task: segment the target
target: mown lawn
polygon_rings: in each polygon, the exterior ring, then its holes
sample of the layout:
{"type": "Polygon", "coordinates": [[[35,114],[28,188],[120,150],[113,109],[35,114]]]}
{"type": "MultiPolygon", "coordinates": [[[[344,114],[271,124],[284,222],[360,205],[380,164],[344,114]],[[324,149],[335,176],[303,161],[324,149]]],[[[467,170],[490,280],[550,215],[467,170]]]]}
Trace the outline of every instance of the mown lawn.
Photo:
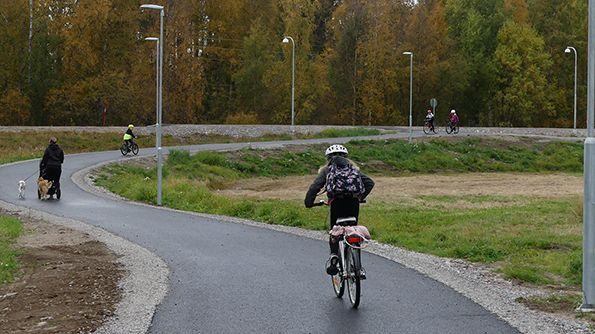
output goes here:
{"type": "MultiPolygon", "coordinates": [[[[576,197],[551,198],[497,196],[418,196],[413,202],[391,203],[370,201],[361,212],[361,222],[369,227],[376,240],[421,252],[490,264],[509,278],[538,284],[579,285],[581,278],[581,241],[582,211],[581,200],[576,197]],[[448,203],[458,203],[455,208],[448,203]]],[[[275,177],[313,174],[324,161],[322,147],[267,151],[246,150],[232,153],[203,152],[193,155],[183,152],[173,152],[165,165],[164,205],[178,209],[246,218],[273,224],[281,224],[319,230],[326,230],[327,211],[321,208],[306,210],[300,201],[264,200],[246,198],[232,199],[217,195],[215,191],[238,179],[259,176],[275,177]]],[[[552,172],[580,173],[582,169],[582,145],[569,143],[544,143],[528,140],[514,143],[487,139],[464,139],[456,141],[441,140],[410,145],[402,141],[376,142],[353,142],[348,145],[353,159],[361,165],[366,173],[388,175],[414,175],[419,173],[456,172],[552,172]]],[[[114,165],[106,168],[96,182],[116,193],[135,200],[153,203],[156,196],[155,169],[123,165],[114,165]]]]}
{"type": "Polygon", "coordinates": [[[22,224],[17,219],[10,217],[0,216],[0,284],[11,282],[18,267],[17,260],[17,252],[13,246],[15,240],[22,232],[22,224]]]}

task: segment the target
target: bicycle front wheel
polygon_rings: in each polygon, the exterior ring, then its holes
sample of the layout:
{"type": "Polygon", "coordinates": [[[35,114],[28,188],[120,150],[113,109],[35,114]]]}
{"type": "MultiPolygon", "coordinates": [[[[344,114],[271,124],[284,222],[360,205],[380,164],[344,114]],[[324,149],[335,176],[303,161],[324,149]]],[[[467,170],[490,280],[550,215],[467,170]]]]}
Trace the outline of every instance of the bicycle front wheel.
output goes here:
{"type": "Polygon", "coordinates": [[[429,134],[431,130],[431,128],[429,124],[429,123],[426,122],[423,127],[423,131],[425,134],[429,134]]]}
{"type": "Polygon", "coordinates": [[[447,134],[451,134],[453,131],[453,126],[452,128],[451,123],[448,123],[446,127],[446,132],[447,134]]]}
{"type": "Polygon", "coordinates": [[[345,280],[343,278],[343,267],[340,258],[337,265],[338,269],[338,273],[336,275],[332,275],[331,277],[331,281],[333,286],[333,289],[335,293],[338,298],[342,298],[342,297],[344,293],[345,284],[345,280]]]}
{"type": "Polygon", "coordinates": [[[361,265],[360,267],[359,251],[348,247],[345,255],[346,259],[347,275],[346,279],[349,298],[351,304],[353,308],[358,308],[360,301],[361,288],[360,283],[360,276],[359,276],[361,265]]]}
{"type": "Polygon", "coordinates": [[[458,134],[459,132],[459,127],[457,124],[454,128],[453,132],[454,134],[458,134]]]}
{"type": "Polygon", "coordinates": [[[132,146],[131,150],[134,155],[137,155],[139,152],[139,146],[135,143],[133,143],[132,146]]]}

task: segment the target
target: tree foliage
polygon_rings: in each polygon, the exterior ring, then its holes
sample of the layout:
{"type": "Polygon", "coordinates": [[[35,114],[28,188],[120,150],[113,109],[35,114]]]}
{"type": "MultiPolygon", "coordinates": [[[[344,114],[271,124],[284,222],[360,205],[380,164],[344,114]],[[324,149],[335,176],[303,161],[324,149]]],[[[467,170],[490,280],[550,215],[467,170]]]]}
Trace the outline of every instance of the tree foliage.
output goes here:
{"type": "MultiPolygon", "coordinates": [[[[171,0],[156,2],[165,5],[164,82],[164,123],[290,123],[292,61],[295,61],[295,115],[297,124],[371,124],[406,125],[409,112],[409,58],[402,54],[405,50],[414,52],[414,122],[419,125],[432,97],[438,99],[437,119],[444,120],[449,109],[457,109],[465,125],[542,126],[568,126],[572,125],[573,58],[563,51],[570,44],[579,51],[579,125],[585,122],[586,63],[587,2],[579,0],[555,1],[545,0],[269,0],[256,1],[171,0]],[[292,54],[292,45],[282,43],[283,36],[291,36],[295,42],[295,60],[292,54]]],[[[106,111],[108,124],[155,124],[156,68],[156,44],[143,41],[146,36],[159,36],[159,17],[155,11],[140,12],[138,0],[34,0],[30,9],[28,0],[0,1],[0,125],[96,125],[101,123],[101,112],[106,111]],[[29,40],[29,23],[33,24],[33,35],[29,40]]]]}

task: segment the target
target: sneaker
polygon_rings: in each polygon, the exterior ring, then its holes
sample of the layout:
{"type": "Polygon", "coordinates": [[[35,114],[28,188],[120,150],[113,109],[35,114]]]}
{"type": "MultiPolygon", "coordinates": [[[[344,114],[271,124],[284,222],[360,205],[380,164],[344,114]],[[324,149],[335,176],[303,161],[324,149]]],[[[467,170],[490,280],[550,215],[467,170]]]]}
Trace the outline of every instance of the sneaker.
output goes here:
{"type": "Polygon", "coordinates": [[[332,253],[330,257],[327,261],[327,265],[326,270],[327,274],[332,275],[336,275],[339,271],[337,266],[338,262],[339,259],[337,255],[333,254],[332,253]]]}

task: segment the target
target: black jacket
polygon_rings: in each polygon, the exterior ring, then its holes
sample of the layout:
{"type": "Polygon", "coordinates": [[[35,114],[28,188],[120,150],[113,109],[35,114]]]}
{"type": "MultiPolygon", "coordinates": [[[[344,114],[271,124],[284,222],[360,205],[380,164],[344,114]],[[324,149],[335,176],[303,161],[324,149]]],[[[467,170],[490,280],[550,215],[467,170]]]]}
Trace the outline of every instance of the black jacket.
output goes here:
{"type": "Polygon", "coordinates": [[[128,134],[132,136],[132,138],[136,138],[136,137],[133,133],[131,129],[132,128],[128,128],[126,132],[126,134],[128,134]]]}
{"type": "MultiPolygon", "coordinates": [[[[338,156],[331,159],[327,165],[323,167],[314,181],[308,190],[304,202],[305,206],[308,208],[312,207],[316,198],[316,196],[325,185],[328,171],[328,166],[334,163],[338,166],[344,166],[351,163],[347,159],[343,157],[338,156]]],[[[361,176],[362,180],[365,190],[364,194],[360,197],[361,200],[365,199],[372,190],[374,186],[374,182],[371,178],[367,176],[362,173],[361,176]]]]}
{"type": "Polygon", "coordinates": [[[43,158],[40,163],[40,170],[42,170],[49,166],[54,167],[60,167],[64,160],[64,154],[61,148],[57,144],[53,143],[46,148],[43,158]]]}

